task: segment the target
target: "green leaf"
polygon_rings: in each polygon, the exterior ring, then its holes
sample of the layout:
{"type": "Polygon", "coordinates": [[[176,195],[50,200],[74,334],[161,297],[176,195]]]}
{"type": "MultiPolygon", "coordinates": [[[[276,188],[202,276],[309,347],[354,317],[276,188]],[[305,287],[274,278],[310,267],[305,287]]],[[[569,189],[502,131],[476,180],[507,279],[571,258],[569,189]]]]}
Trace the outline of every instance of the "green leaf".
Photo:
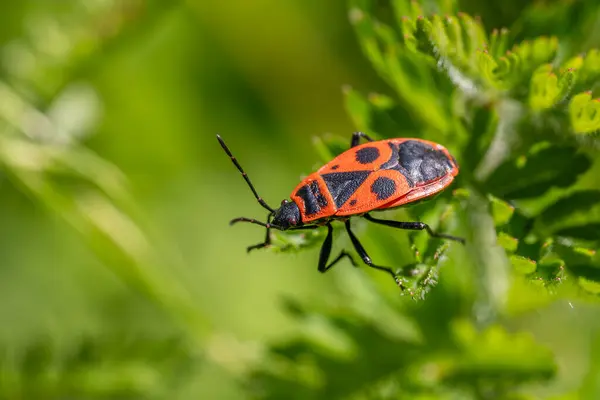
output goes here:
{"type": "Polygon", "coordinates": [[[592,85],[600,78],[600,51],[597,49],[592,49],[584,56],[578,55],[566,61],[562,66],[563,69],[571,68],[578,71],[578,78],[576,84],[576,90],[581,91],[590,90],[592,85]]]}
{"type": "MultiPolygon", "coordinates": [[[[117,336],[110,334],[102,337],[85,337],[76,343],[70,343],[67,348],[60,347],[49,339],[41,339],[28,345],[23,351],[12,352],[13,356],[9,359],[0,355],[0,398],[99,398],[151,398],[168,396],[171,390],[190,374],[200,361],[190,354],[190,350],[183,340],[177,338],[131,337],[121,334],[117,336]]],[[[0,349],[0,354],[5,353],[5,349],[0,349]]]]}
{"type": "Polygon", "coordinates": [[[533,111],[538,111],[548,109],[553,107],[564,99],[572,89],[576,78],[575,70],[571,68],[564,70],[559,77],[553,72],[550,64],[540,66],[533,75],[530,83],[529,98],[529,105],[533,111]]]}
{"type": "Polygon", "coordinates": [[[519,240],[511,236],[504,232],[499,232],[498,235],[498,244],[502,247],[509,253],[513,253],[517,250],[518,246],[519,240]]]}
{"type": "Polygon", "coordinates": [[[535,230],[544,236],[567,236],[587,240],[598,240],[600,237],[600,191],[594,190],[586,190],[574,192],[564,197],[559,199],[541,213],[535,221],[535,230]]]}
{"type": "Polygon", "coordinates": [[[498,325],[492,325],[479,333],[471,323],[461,321],[454,326],[454,336],[460,353],[445,365],[443,373],[444,381],[450,384],[473,384],[485,387],[494,386],[493,382],[501,382],[505,385],[511,385],[531,381],[546,381],[556,374],[556,367],[552,353],[544,347],[537,344],[529,333],[522,333],[510,334],[502,327],[498,325]]]}
{"type": "MultiPolygon", "coordinates": [[[[306,249],[320,246],[323,242],[326,236],[327,231],[324,227],[320,229],[316,229],[301,231],[286,231],[288,232],[274,231],[271,234],[272,240],[272,244],[268,249],[275,252],[297,252],[306,249]]],[[[333,229],[337,231],[341,229],[341,225],[336,224],[333,229]]]]}
{"type": "Polygon", "coordinates": [[[512,217],[515,211],[515,207],[493,196],[489,196],[490,198],[492,216],[496,227],[504,225],[508,223],[512,217]]]}
{"type": "Polygon", "coordinates": [[[569,114],[572,127],[574,132],[581,134],[588,134],[600,130],[600,99],[592,99],[592,92],[585,92],[577,95],[572,98],[569,104],[569,114]]]}
{"type": "Polygon", "coordinates": [[[485,187],[496,196],[503,199],[517,199],[537,197],[553,187],[566,187],[572,185],[580,174],[589,169],[591,163],[586,155],[571,147],[546,146],[533,150],[529,155],[507,161],[494,171],[485,183],[485,187]]]}
{"type": "Polygon", "coordinates": [[[509,30],[505,28],[499,29],[501,30],[495,29],[493,30],[490,37],[489,54],[492,59],[497,59],[504,55],[508,47],[509,35],[509,30]]]}
{"type": "Polygon", "coordinates": [[[533,273],[537,270],[537,266],[536,262],[528,258],[517,255],[511,255],[510,260],[511,264],[515,271],[517,273],[521,275],[527,275],[533,273]]]}
{"type": "MultiPolygon", "coordinates": [[[[348,342],[351,350],[344,355],[333,353],[320,346],[314,346],[312,336],[303,335],[286,343],[273,347],[270,361],[252,375],[250,383],[256,397],[263,399],[307,399],[329,399],[333,397],[345,397],[364,390],[379,381],[382,377],[393,373],[397,374],[413,362],[417,346],[390,332],[383,331],[370,322],[359,316],[340,312],[329,313],[329,317],[324,323],[339,332],[343,332],[344,341],[348,342]]],[[[304,321],[305,325],[311,322],[312,318],[304,321]]]]}

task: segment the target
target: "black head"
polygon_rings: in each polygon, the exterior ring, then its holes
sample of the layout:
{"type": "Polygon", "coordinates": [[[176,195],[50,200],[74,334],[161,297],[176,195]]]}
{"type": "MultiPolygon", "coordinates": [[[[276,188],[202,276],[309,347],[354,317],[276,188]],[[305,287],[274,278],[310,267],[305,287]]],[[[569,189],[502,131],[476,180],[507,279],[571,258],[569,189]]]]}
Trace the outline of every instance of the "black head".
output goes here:
{"type": "Polygon", "coordinates": [[[282,200],[281,207],[275,210],[273,216],[272,224],[284,230],[295,226],[302,225],[302,222],[299,209],[295,202],[287,200],[282,200]]]}

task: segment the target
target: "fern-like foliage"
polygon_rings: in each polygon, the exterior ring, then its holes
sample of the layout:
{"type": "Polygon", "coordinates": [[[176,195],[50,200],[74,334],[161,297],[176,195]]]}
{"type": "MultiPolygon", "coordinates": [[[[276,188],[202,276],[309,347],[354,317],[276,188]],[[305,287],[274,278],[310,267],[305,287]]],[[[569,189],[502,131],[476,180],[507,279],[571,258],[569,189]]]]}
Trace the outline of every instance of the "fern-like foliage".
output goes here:
{"type": "MultiPolygon", "coordinates": [[[[591,50],[585,55],[563,60],[558,59],[559,43],[557,37],[541,37],[510,45],[508,29],[494,30],[488,35],[480,20],[464,13],[442,16],[436,15],[426,16],[418,3],[410,2],[410,6],[396,6],[397,24],[395,29],[378,21],[369,12],[370,6],[368,1],[352,1],[351,15],[361,46],[379,74],[395,88],[402,99],[417,110],[419,104],[434,104],[440,101],[432,101],[436,93],[429,90],[433,79],[426,65],[442,70],[453,83],[467,95],[492,103],[500,101],[506,97],[521,100],[532,113],[556,109],[570,121],[570,127],[573,133],[591,133],[600,129],[600,116],[589,102],[584,102],[575,95],[591,89],[600,76],[599,50],[591,50]],[[400,15],[400,8],[406,13],[400,15]],[[413,79],[417,74],[420,79],[413,79]]],[[[452,129],[451,125],[440,121],[439,111],[427,108],[427,115],[423,109],[421,117],[429,120],[434,127],[452,129]]]]}
{"type": "MultiPolygon", "coordinates": [[[[580,199],[591,207],[594,201],[590,192],[571,194],[579,177],[591,168],[594,153],[586,149],[598,146],[594,133],[600,129],[600,101],[592,95],[600,75],[597,49],[563,61],[559,56],[560,45],[557,37],[540,37],[518,43],[511,43],[509,29],[493,29],[489,35],[479,19],[466,14],[427,15],[417,2],[394,1],[396,26],[389,26],[377,20],[370,1],[351,1],[350,18],[354,25],[362,48],[378,73],[394,90],[396,96],[373,94],[366,97],[348,87],[345,91],[347,107],[359,129],[378,132],[382,137],[406,135],[402,130],[392,131],[401,124],[399,108],[408,107],[415,126],[421,129],[420,135],[447,143],[458,153],[465,185],[470,191],[516,205],[527,225],[517,233],[500,230],[499,240],[502,244],[514,269],[530,270],[531,276],[550,284],[560,281],[557,274],[535,273],[548,258],[547,251],[560,242],[563,249],[593,248],[597,246],[594,211],[581,205],[580,199]],[[548,226],[548,219],[556,220],[556,227],[568,220],[571,227],[551,230],[548,226]],[[576,223],[575,212],[585,213],[588,221],[576,223]],[[563,199],[549,209],[543,206],[558,198],[563,199]],[[538,207],[524,206],[537,202],[538,207]]],[[[575,266],[582,263],[591,269],[598,266],[595,257],[579,258],[577,262],[563,252],[562,258],[553,258],[567,276],[583,270],[575,266]]]]}
{"type": "MultiPolygon", "coordinates": [[[[600,79],[600,54],[596,49],[563,61],[559,56],[560,45],[557,37],[540,37],[518,43],[512,43],[509,29],[495,29],[488,33],[480,20],[465,13],[426,15],[419,3],[400,0],[393,2],[394,27],[379,21],[374,14],[374,5],[368,0],[352,0],[350,4],[350,19],[356,30],[360,45],[375,69],[392,90],[390,94],[372,93],[366,96],[348,86],[344,88],[346,107],[357,128],[381,138],[402,136],[423,137],[444,143],[459,157],[463,186],[490,205],[490,198],[513,204],[537,201],[548,205],[549,199],[563,198],[565,206],[576,181],[591,168],[594,155],[589,149],[600,145],[594,135],[600,128],[600,101],[593,96],[593,90],[600,79]]],[[[584,239],[589,241],[573,245],[593,248],[598,244],[589,242],[594,225],[573,227],[559,231],[539,230],[548,210],[523,208],[518,210],[528,222],[527,229],[521,229],[519,238],[502,231],[499,240],[516,244],[516,248],[501,258],[505,264],[521,265],[525,262],[535,265],[545,256],[543,251],[534,252],[524,241],[535,241],[540,250],[545,243],[584,239]]],[[[323,231],[294,234],[274,233],[276,251],[299,250],[323,242],[323,231]]],[[[449,213],[439,208],[428,216],[422,212],[432,207],[417,207],[413,213],[400,212],[397,217],[425,219],[434,226],[442,214],[449,214],[449,230],[456,231],[459,223],[456,219],[459,204],[446,194],[441,201],[454,211],[449,213]]],[[[348,140],[343,137],[325,136],[314,141],[323,163],[346,149],[348,140]]],[[[424,261],[413,255],[398,269],[408,269],[424,261]]],[[[438,270],[437,258],[429,258],[427,271],[438,270]]],[[[415,249],[426,255],[428,243],[422,239],[415,249]]],[[[473,212],[467,195],[461,203],[467,213],[473,212]]],[[[484,236],[478,223],[470,234],[476,238],[484,236]]],[[[409,273],[405,283],[415,288],[419,286],[409,273]]],[[[540,274],[551,277],[544,283],[552,286],[557,282],[553,275],[540,274]]],[[[416,290],[408,293],[419,297],[425,292],[416,290]]],[[[574,273],[565,262],[566,272],[574,273]]],[[[431,254],[443,254],[439,248],[431,254]]]]}
{"type": "MultiPolygon", "coordinates": [[[[331,306],[295,305],[291,309],[303,328],[296,339],[274,346],[270,366],[257,370],[250,384],[259,398],[328,398],[469,399],[530,399],[536,384],[550,385],[556,371],[552,354],[524,333],[513,333],[501,325],[501,318],[548,303],[558,295],[595,300],[600,292],[600,193],[590,181],[597,168],[597,133],[600,128],[598,89],[600,63],[598,50],[563,59],[560,39],[544,35],[515,43],[509,29],[486,29],[479,18],[455,11],[456,2],[391,1],[391,10],[372,0],[350,0],[349,15],[364,53],[390,91],[365,94],[348,86],[344,87],[345,106],[357,129],[379,138],[400,137],[422,137],[445,144],[456,157],[462,169],[456,186],[431,202],[388,213],[391,218],[427,221],[435,229],[467,237],[466,247],[434,241],[424,233],[388,236],[369,230],[367,236],[375,257],[401,264],[407,294],[426,301],[402,302],[396,290],[374,289],[367,283],[355,281],[356,272],[345,271],[331,306]]],[[[327,135],[314,141],[323,162],[346,149],[347,139],[327,135]]],[[[582,387],[564,398],[597,398],[597,369],[592,366],[582,387]]]]}
{"type": "Polygon", "coordinates": [[[387,300],[368,287],[353,285],[355,300],[346,302],[334,301],[330,306],[309,311],[305,305],[292,304],[290,308],[304,327],[295,338],[274,347],[268,364],[253,375],[249,385],[255,396],[266,399],[290,398],[295,399],[324,399],[338,397],[362,399],[366,398],[435,399],[517,398],[519,385],[546,382],[554,376],[556,368],[549,350],[537,344],[529,334],[510,333],[498,324],[479,331],[467,318],[454,319],[460,312],[450,293],[433,295],[426,306],[401,307],[397,302],[387,300]],[[446,314],[440,315],[434,310],[445,303],[446,314]],[[377,307],[368,312],[361,301],[377,307]]]}
{"type": "Polygon", "coordinates": [[[15,351],[0,349],[0,399],[63,399],[67,398],[88,399],[113,399],[117,398],[138,399],[166,398],[172,394],[171,390],[176,387],[190,375],[197,361],[189,353],[189,349],[183,340],[177,338],[121,337],[112,334],[102,337],[85,337],[78,342],[65,347],[59,345],[48,338],[43,338],[22,349],[15,351]]]}

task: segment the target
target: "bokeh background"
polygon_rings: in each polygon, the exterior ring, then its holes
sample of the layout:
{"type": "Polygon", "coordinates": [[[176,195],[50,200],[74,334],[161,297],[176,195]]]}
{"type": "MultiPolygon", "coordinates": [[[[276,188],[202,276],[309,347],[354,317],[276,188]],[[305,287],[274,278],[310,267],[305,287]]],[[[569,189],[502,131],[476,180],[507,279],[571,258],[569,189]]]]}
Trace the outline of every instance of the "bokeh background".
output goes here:
{"type": "MultiPolygon", "coordinates": [[[[247,398],[235,375],[246,350],[236,350],[235,343],[258,347],[294,334],[298,324],[281,305],[285,297],[313,301],[335,291],[335,282],[351,267],[344,265],[323,276],[316,271],[318,247],[297,253],[245,252],[245,247],[263,239],[263,231],[254,225],[228,227],[229,219],[239,216],[263,218],[264,213],[214,138],[219,132],[248,172],[262,196],[274,206],[287,197],[302,176],[312,171],[319,161],[313,146],[313,137],[329,133],[349,138],[355,127],[344,109],[342,86],[349,85],[364,92],[386,90],[357,45],[345,1],[234,1],[194,0],[184,1],[124,0],[60,1],[25,0],[0,4],[0,253],[0,395],[4,398],[54,398],[47,388],[60,392],[70,385],[84,393],[101,393],[115,387],[136,388],[161,398],[247,398]],[[70,362],[77,367],[59,391],[51,376],[70,362]],[[187,373],[164,393],[163,379],[180,368],[187,373]],[[197,360],[182,367],[166,363],[176,353],[197,360]],[[38,381],[41,392],[18,396],[20,388],[38,381]],[[203,361],[207,348],[220,363],[203,361]]],[[[561,374],[554,384],[558,392],[579,386],[587,369],[591,333],[599,326],[597,306],[560,299],[510,321],[514,328],[528,331],[554,351],[561,374]]],[[[518,26],[524,8],[534,1],[462,2],[462,10],[481,15],[486,27],[518,26]]],[[[592,47],[599,41],[600,13],[586,15],[561,13],[565,26],[555,27],[566,39],[592,47]],[[573,17],[580,29],[570,31],[573,17]]],[[[564,1],[566,11],[577,1],[564,1]]]]}

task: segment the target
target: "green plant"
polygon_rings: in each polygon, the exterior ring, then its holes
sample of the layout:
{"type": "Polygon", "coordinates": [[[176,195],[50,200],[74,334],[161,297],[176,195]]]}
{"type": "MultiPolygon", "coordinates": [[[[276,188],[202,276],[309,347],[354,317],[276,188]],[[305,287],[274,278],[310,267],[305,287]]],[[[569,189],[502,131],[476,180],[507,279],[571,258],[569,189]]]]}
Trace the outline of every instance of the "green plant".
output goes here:
{"type": "MultiPolygon", "coordinates": [[[[561,1],[351,0],[349,21],[374,74],[365,74],[346,40],[335,2],[228,2],[129,0],[98,0],[91,2],[4,2],[0,16],[0,238],[0,399],[128,398],[407,399],[593,399],[600,397],[597,300],[600,289],[600,207],[598,140],[600,63],[599,6],[596,0],[561,1]],[[322,102],[305,101],[340,76],[354,85],[343,87],[344,104],[355,127],[377,138],[416,136],[444,143],[458,159],[462,170],[455,184],[435,200],[385,213],[388,218],[425,221],[437,230],[467,237],[467,246],[431,239],[424,233],[402,233],[355,219],[353,227],[374,260],[401,270],[406,290],[400,291],[385,274],[341,264],[321,278],[310,263],[297,262],[311,272],[303,278],[286,254],[311,249],[310,260],[325,237],[322,229],[299,234],[274,232],[272,251],[285,254],[243,255],[244,230],[229,231],[225,221],[249,203],[247,189],[214,140],[214,132],[239,132],[256,181],[296,175],[308,152],[321,164],[347,148],[349,132],[317,137],[311,150],[301,148],[308,129],[330,129],[339,104],[324,97],[322,102]],[[223,196],[228,170],[243,196],[223,196]],[[276,315],[275,303],[283,291],[286,316],[276,315]],[[376,91],[364,90],[366,81],[378,86],[376,91]],[[183,255],[172,254],[174,240],[183,255]],[[291,147],[294,157],[279,157],[291,147]]],[[[261,195],[272,197],[281,188],[260,183],[261,195]]],[[[340,229],[338,245],[350,247],[340,229]]]]}
{"type": "MultiPolygon", "coordinates": [[[[593,300],[600,291],[600,256],[597,251],[600,235],[600,192],[592,177],[597,174],[600,121],[600,100],[596,98],[600,76],[600,52],[594,48],[581,55],[569,56],[557,37],[535,37],[516,42],[507,28],[486,30],[480,19],[455,11],[455,2],[426,2],[392,1],[391,9],[370,0],[351,0],[349,15],[362,50],[391,91],[366,95],[350,87],[344,87],[345,105],[357,129],[381,138],[407,136],[427,138],[445,144],[457,158],[462,170],[454,190],[430,203],[392,213],[396,219],[419,219],[434,224],[441,221],[443,230],[467,236],[467,246],[441,244],[420,233],[407,238],[390,238],[369,229],[370,252],[389,260],[393,251],[404,261],[408,296],[427,301],[408,304],[387,288],[376,288],[345,277],[327,305],[293,305],[294,314],[305,326],[299,337],[272,348],[273,360],[254,377],[253,386],[262,398],[404,398],[408,399],[529,398],[542,385],[550,385],[557,370],[551,352],[525,333],[512,333],[502,323],[522,311],[538,307],[562,296],[593,300]]],[[[314,142],[324,161],[344,149],[345,139],[326,137],[314,142]]],[[[278,251],[307,246],[323,239],[318,234],[291,239],[278,251]]],[[[593,367],[588,380],[572,398],[596,398],[593,367]]]]}

